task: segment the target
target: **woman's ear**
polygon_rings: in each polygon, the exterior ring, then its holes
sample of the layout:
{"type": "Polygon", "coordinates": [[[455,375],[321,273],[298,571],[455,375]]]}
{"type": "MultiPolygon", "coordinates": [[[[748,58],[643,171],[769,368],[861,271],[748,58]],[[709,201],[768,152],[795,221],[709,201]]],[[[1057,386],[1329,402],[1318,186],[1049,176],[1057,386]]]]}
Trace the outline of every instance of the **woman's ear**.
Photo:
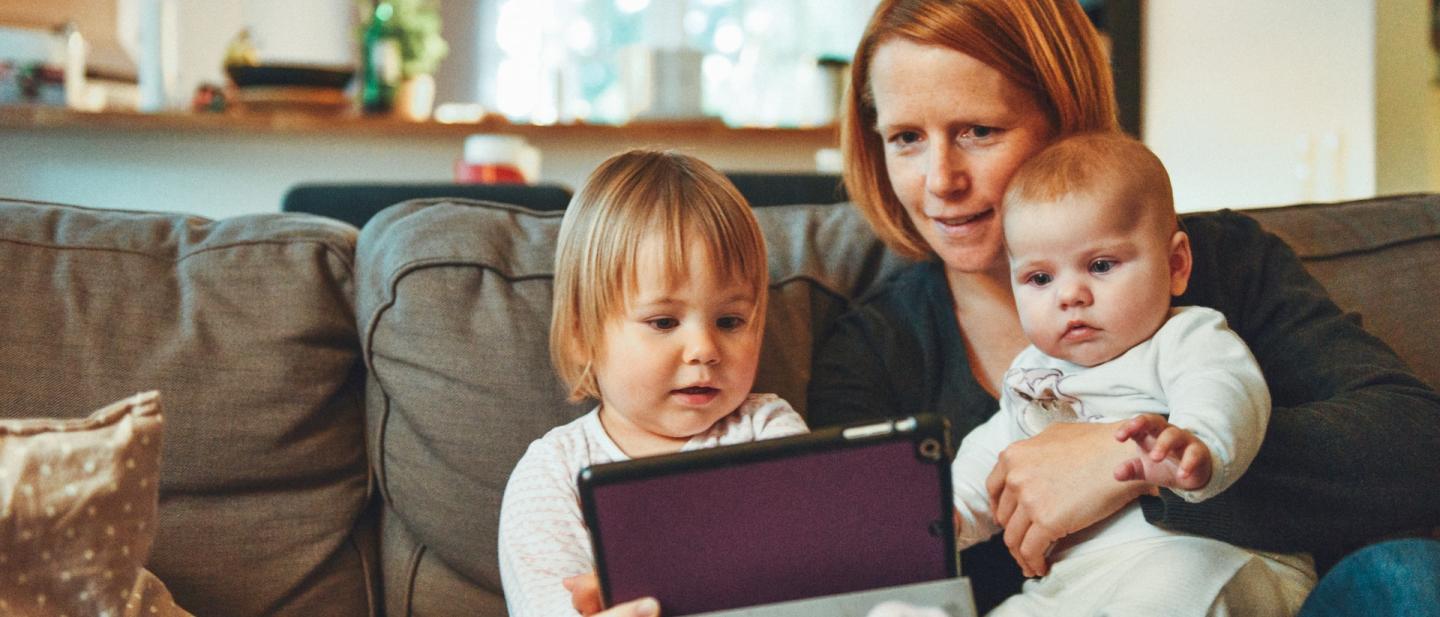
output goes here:
{"type": "Polygon", "coordinates": [[[1179,296],[1187,289],[1192,267],[1192,255],[1188,235],[1183,231],[1176,231],[1171,238],[1169,255],[1170,291],[1172,296],[1179,296]]]}

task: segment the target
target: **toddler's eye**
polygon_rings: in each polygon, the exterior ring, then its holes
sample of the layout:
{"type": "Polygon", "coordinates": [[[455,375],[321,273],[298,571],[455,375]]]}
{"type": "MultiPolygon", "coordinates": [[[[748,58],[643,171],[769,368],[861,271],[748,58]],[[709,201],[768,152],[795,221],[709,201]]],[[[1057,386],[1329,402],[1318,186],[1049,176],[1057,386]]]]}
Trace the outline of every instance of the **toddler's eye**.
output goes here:
{"type": "Polygon", "coordinates": [[[1040,272],[1031,274],[1026,280],[1027,283],[1035,286],[1042,287],[1053,281],[1053,277],[1047,273],[1040,272]]]}
{"type": "Polygon", "coordinates": [[[648,320],[649,325],[657,330],[666,331],[674,329],[679,326],[679,322],[677,319],[669,317],[662,317],[648,320]]]}
{"type": "Polygon", "coordinates": [[[744,326],[745,323],[745,319],[737,316],[728,316],[717,319],[717,326],[726,331],[736,330],[744,326]]]}
{"type": "Polygon", "coordinates": [[[1113,260],[1107,259],[1098,259],[1091,263],[1090,270],[1092,273],[1103,274],[1113,270],[1116,264],[1113,260]]]}

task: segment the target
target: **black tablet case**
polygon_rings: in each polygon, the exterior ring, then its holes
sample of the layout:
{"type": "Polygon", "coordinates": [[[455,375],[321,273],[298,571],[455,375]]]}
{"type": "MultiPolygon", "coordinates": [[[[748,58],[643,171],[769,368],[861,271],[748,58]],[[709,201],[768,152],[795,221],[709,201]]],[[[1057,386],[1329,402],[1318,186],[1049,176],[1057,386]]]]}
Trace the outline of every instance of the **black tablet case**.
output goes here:
{"type": "Polygon", "coordinates": [[[950,578],[957,576],[950,471],[952,453],[944,420],[925,415],[859,426],[832,428],[798,436],[593,466],[580,472],[579,487],[606,606],[645,596],[657,597],[668,617],[950,578]]]}

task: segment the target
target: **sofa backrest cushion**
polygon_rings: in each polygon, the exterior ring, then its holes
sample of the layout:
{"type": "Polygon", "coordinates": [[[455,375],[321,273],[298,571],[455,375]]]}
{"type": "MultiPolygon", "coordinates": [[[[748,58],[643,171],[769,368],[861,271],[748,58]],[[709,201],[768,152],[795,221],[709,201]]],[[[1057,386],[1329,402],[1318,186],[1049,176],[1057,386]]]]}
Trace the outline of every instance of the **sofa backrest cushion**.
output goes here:
{"type": "Polygon", "coordinates": [[[197,615],[366,615],[373,603],[360,539],[351,534],[366,507],[368,480],[363,441],[363,374],[354,319],[353,228],[308,215],[269,214],[215,221],[179,215],[104,210],[0,200],[0,418],[26,417],[39,409],[74,418],[130,393],[161,390],[166,406],[166,432],[161,457],[158,532],[148,567],[170,588],[179,604],[197,615]]]}
{"type": "Polygon", "coordinates": [[[1440,387],[1440,273],[1440,194],[1394,196],[1349,202],[1301,205],[1246,211],[1293,248],[1311,274],[1323,284],[1339,306],[1358,315],[1364,327],[1391,346],[1431,387],[1440,387]]]}
{"type": "MultiPolygon", "coordinates": [[[[594,403],[569,404],[548,360],[548,340],[554,244],[562,214],[480,202],[419,200],[390,208],[369,222],[358,246],[358,316],[370,378],[367,384],[371,457],[386,505],[382,548],[387,612],[390,616],[494,614],[504,610],[496,561],[499,505],[509,473],[531,440],[587,411],[594,403]]],[[[843,206],[783,206],[755,210],[767,240],[772,281],[765,342],[755,390],[780,394],[803,412],[812,343],[847,306],[847,299],[902,265],[875,238],[858,214],[843,206]]]]}

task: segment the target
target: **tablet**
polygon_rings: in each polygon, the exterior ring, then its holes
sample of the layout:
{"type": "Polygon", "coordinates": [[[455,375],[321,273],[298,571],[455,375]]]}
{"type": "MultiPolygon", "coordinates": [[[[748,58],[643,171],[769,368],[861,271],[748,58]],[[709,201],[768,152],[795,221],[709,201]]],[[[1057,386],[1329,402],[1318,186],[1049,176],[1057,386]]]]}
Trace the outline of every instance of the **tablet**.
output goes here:
{"type": "Polygon", "coordinates": [[[824,429],[804,435],[592,466],[579,473],[578,484],[604,600],[607,606],[646,596],[656,597],[669,617],[953,578],[957,575],[950,468],[953,453],[945,420],[931,414],[868,424],[824,429]]]}

